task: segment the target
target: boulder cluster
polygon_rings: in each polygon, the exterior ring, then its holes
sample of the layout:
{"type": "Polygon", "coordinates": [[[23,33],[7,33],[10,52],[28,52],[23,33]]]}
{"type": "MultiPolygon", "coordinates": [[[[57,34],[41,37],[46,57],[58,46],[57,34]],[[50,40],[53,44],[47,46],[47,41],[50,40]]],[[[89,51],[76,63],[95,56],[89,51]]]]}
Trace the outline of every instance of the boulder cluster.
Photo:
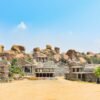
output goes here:
{"type": "Polygon", "coordinates": [[[38,47],[34,48],[33,51],[33,57],[37,56],[35,57],[42,57],[40,56],[45,57],[46,57],[50,60],[52,60],[56,62],[62,62],[60,61],[67,62],[70,60],[73,61],[77,62],[75,61],[82,63],[86,63],[86,61],[83,55],[82,54],[82,53],[76,51],[71,49],[66,52],[67,53],[62,53],[60,52],[60,48],[58,47],[54,47],[54,48],[50,45],[46,45],[46,48],[45,49],[41,49],[38,47]]]}
{"type": "Polygon", "coordinates": [[[4,46],[2,45],[0,45],[0,57],[4,59],[10,60],[14,58],[24,58],[26,54],[25,55],[25,50],[24,46],[18,45],[13,45],[10,50],[4,50],[4,46]]]}
{"type": "Polygon", "coordinates": [[[10,50],[5,50],[3,45],[0,45],[0,58],[10,60],[14,58],[20,59],[18,58],[26,59],[26,58],[30,59],[34,59],[34,60],[38,58],[46,58],[48,60],[52,60],[56,62],[61,62],[66,63],[70,61],[72,61],[76,63],[77,63],[77,62],[82,64],[85,63],[100,63],[100,55],[99,53],[95,53],[91,52],[90,51],[86,53],[82,53],[75,50],[71,49],[64,53],[61,52],[59,47],[53,47],[50,45],[46,45],[45,49],[42,49],[38,47],[34,48],[33,47],[33,51],[32,54],[27,54],[25,51],[25,47],[20,45],[13,45],[10,50]]]}

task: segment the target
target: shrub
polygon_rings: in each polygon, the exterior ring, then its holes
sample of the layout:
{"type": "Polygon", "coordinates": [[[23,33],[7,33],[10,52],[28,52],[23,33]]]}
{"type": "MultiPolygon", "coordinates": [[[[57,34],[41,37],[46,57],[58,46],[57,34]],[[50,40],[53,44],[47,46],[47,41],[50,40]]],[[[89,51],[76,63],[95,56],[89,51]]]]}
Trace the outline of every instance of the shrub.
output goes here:
{"type": "Polygon", "coordinates": [[[12,78],[14,74],[19,74],[20,76],[24,76],[24,74],[21,68],[22,67],[19,67],[15,65],[11,66],[10,65],[9,73],[12,78]]]}
{"type": "Polygon", "coordinates": [[[94,70],[94,72],[96,77],[100,78],[100,66],[98,67],[94,70]]]}

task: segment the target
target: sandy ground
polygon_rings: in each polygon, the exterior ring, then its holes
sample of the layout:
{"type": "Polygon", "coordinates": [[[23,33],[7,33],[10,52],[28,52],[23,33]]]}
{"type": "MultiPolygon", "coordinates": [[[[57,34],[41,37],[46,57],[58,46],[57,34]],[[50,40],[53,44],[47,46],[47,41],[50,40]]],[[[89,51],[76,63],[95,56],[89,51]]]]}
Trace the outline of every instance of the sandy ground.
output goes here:
{"type": "Polygon", "coordinates": [[[88,83],[80,82],[74,82],[66,80],[65,80],[62,78],[58,78],[58,80],[39,80],[31,81],[27,80],[15,81],[11,83],[0,83],[0,100],[100,100],[100,85],[88,83]]]}

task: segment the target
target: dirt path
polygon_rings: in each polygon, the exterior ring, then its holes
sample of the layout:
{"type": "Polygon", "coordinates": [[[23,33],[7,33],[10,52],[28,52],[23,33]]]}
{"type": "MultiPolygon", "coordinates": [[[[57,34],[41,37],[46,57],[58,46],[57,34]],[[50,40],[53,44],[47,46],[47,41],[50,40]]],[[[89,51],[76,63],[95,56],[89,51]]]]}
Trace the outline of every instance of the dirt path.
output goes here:
{"type": "Polygon", "coordinates": [[[45,80],[29,81],[30,80],[17,81],[10,83],[1,83],[0,86],[0,100],[100,100],[100,85],[87,83],[78,82],[74,82],[65,80],[62,78],[56,78],[59,80],[45,80]]]}

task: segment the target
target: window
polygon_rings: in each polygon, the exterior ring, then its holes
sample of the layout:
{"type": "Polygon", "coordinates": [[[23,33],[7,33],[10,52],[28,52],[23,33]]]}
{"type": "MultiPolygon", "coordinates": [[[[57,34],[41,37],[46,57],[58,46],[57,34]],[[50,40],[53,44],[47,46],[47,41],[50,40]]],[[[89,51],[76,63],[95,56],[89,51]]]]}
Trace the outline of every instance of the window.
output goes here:
{"type": "Polygon", "coordinates": [[[79,72],[79,68],[77,68],[77,72],[79,72]]]}
{"type": "Polygon", "coordinates": [[[75,68],[73,68],[73,72],[75,72],[75,68]]]}
{"type": "Polygon", "coordinates": [[[31,72],[30,68],[26,67],[25,67],[24,71],[27,73],[30,73],[31,72]]]}
{"type": "Polygon", "coordinates": [[[38,69],[35,69],[35,72],[38,72],[38,69]]]}
{"type": "Polygon", "coordinates": [[[78,79],[81,79],[81,74],[78,74],[78,79]]]}

